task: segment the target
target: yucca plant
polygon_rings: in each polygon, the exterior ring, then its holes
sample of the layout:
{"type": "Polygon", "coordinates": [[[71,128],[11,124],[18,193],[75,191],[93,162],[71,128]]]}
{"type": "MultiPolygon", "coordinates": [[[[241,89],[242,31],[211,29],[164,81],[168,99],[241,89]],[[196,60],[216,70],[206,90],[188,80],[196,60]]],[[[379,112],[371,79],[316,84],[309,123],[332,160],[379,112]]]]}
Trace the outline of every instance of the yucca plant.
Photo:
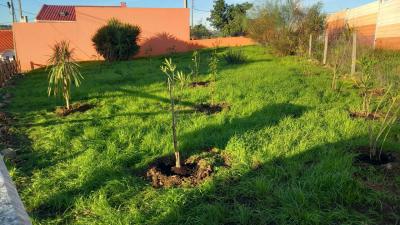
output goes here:
{"type": "Polygon", "coordinates": [[[183,90],[189,83],[191,79],[191,74],[185,74],[184,72],[180,71],[179,71],[176,73],[175,80],[179,83],[180,91],[184,91],[183,90]]]}
{"type": "Polygon", "coordinates": [[[370,135],[370,156],[371,160],[376,160],[380,161],[383,149],[383,146],[393,126],[398,120],[400,116],[400,93],[396,92],[397,91],[392,91],[392,84],[387,90],[384,95],[380,100],[376,109],[375,110],[375,115],[379,111],[385,109],[387,110],[383,118],[374,118],[374,121],[378,120],[378,123],[371,123],[369,130],[370,135]]]}
{"type": "Polygon", "coordinates": [[[176,130],[177,118],[175,110],[175,82],[177,74],[181,74],[181,72],[177,72],[176,69],[176,65],[173,63],[171,58],[169,59],[165,59],[162,65],[161,66],[161,70],[167,77],[168,90],[169,92],[171,108],[172,120],[172,125],[173,143],[175,158],[175,168],[180,169],[181,167],[180,153],[178,147],[177,134],[176,130]]]}
{"type": "Polygon", "coordinates": [[[375,84],[373,77],[374,69],[378,62],[374,60],[369,57],[362,57],[360,61],[358,63],[361,69],[360,75],[358,80],[356,83],[356,87],[357,85],[360,89],[361,95],[363,99],[361,110],[367,115],[370,113],[370,107],[373,95],[373,91],[375,84]]]}
{"type": "Polygon", "coordinates": [[[49,97],[53,92],[54,97],[61,93],[65,101],[65,105],[66,109],[70,109],[71,89],[71,85],[73,84],[77,87],[79,87],[81,82],[82,76],[79,70],[79,66],[74,60],[73,55],[75,51],[69,47],[69,42],[65,41],[61,41],[56,43],[52,48],[52,54],[49,60],[50,69],[49,72],[49,78],[48,93],[49,97]]]}

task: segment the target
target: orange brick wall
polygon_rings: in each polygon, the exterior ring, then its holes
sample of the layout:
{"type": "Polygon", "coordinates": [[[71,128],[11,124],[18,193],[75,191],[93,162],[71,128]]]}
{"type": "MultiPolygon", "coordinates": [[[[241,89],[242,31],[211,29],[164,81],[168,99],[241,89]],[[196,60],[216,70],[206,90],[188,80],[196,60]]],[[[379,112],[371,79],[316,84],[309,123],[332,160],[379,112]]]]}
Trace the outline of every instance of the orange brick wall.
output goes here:
{"type": "Polygon", "coordinates": [[[139,44],[142,46],[139,56],[143,56],[146,50],[153,49],[146,52],[152,55],[162,54],[174,48],[178,51],[187,50],[187,43],[190,37],[189,18],[189,9],[181,8],[177,9],[139,8],[107,7],[76,7],[76,14],[77,20],[72,22],[48,22],[26,23],[13,23],[13,30],[15,38],[17,56],[21,63],[21,68],[25,71],[31,69],[31,63],[45,65],[51,53],[51,47],[56,41],[66,40],[70,42],[71,46],[75,51],[75,56],[77,60],[81,61],[102,59],[95,50],[91,41],[92,37],[101,26],[106,24],[109,19],[114,18],[127,23],[135,24],[141,27],[142,31],[139,44]]]}
{"type": "Polygon", "coordinates": [[[377,1],[352,9],[345,10],[328,16],[328,31],[333,33],[347,24],[356,29],[359,43],[370,46],[374,46],[378,48],[391,49],[400,49],[400,41],[399,43],[400,35],[400,0],[387,0],[382,2],[377,1]]]}
{"type": "Polygon", "coordinates": [[[55,42],[63,40],[69,41],[72,48],[74,48],[76,60],[80,61],[99,60],[103,59],[97,53],[94,48],[91,39],[99,27],[107,23],[110,18],[116,18],[120,21],[137,25],[141,27],[142,31],[139,44],[141,47],[139,54],[135,57],[151,56],[160,55],[172,52],[183,52],[201,48],[207,48],[215,46],[238,46],[255,44],[251,39],[240,37],[223,38],[199,40],[190,40],[189,17],[189,9],[158,9],[107,7],[76,7],[76,14],[77,20],[73,22],[48,22],[26,23],[15,23],[13,27],[16,43],[17,56],[21,63],[22,70],[26,71],[32,69],[32,64],[37,66],[46,65],[51,51],[51,47],[55,42]]]}

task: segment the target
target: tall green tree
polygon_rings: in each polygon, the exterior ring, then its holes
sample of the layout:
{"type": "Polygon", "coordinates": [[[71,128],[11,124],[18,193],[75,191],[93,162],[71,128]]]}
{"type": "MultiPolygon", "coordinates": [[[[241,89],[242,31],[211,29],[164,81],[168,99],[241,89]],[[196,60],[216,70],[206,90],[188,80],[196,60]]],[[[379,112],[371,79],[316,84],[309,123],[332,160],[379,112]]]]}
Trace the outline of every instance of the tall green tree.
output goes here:
{"type": "Polygon", "coordinates": [[[252,4],[247,2],[240,4],[229,4],[231,5],[226,4],[225,0],[215,0],[213,9],[211,10],[211,14],[208,20],[214,28],[221,32],[222,36],[237,36],[244,35],[246,30],[246,19],[247,21],[246,15],[247,11],[252,8],[252,4]]]}

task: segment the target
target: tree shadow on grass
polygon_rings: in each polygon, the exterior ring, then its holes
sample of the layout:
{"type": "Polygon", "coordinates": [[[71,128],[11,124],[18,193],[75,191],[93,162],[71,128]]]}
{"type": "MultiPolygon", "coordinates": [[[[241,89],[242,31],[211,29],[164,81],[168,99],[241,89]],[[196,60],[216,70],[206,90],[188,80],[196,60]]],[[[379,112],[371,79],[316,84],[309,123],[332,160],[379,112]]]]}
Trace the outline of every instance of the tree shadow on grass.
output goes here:
{"type": "Polygon", "coordinates": [[[313,147],[303,152],[289,156],[270,156],[265,151],[265,158],[260,158],[261,164],[255,167],[236,165],[232,168],[219,170],[202,188],[194,188],[186,192],[184,197],[169,206],[169,211],[160,218],[155,224],[287,224],[395,224],[398,219],[400,208],[395,202],[400,200],[400,196],[378,197],[376,192],[368,188],[354,176],[358,169],[353,164],[354,149],[361,144],[368,143],[368,137],[354,137],[354,138],[333,143],[328,143],[313,147]],[[381,207],[383,201],[385,205],[392,205],[391,211],[381,207]]]}
{"type": "Polygon", "coordinates": [[[309,109],[306,106],[296,105],[288,103],[279,103],[277,104],[271,104],[259,110],[252,113],[251,115],[240,118],[231,118],[233,119],[226,118],[222,124],[208,125],[197,130],[183,134],[180,138],[180,147],[184,152],[184,154],[189,154],[212,147],[216,147],[220,149],[225,149],[226,145],[230,138],[236,135],[240,135],[248,131],[262,129],[262,128],[276,125],[283,119],[289,117],[298,118],[309,109]]]}
{"type": "MultiPolygon", "coordinates": [[[[112,168],[101,169],[93,171],[89,177],[80,186],[59,191],[52,194],[45,200],[33,208],[31,208],[31,212],[40,220],[54,218],[67,212],[71,209],[77,199],[89,197],[88,195],[100,189],[109,182],[117,180],[135,179],[138,182],[134,183],[140,187],[146,186],[146,181],[139,177],[132,177],[136,174],[140,174],[147,165],[139,166],[135,166],[141,164],[144,156],[139,154],[132,157],[127,157],[116,161],[112,168]]],[[[224,147],[226,143],[233,135],[242,133],[254,129],[258,129],[263,127],[276,125],[279,121],[287,117],[296,117],[300,116],[306,111],[306,107],[289,104],[274,104],[266,107],[246,117],[233,119],[225,124],[208,126],[198,131],[184,135],[184,138],[189,140],[199,136],[208,137],[206,142],[183,143],[183,145],[197,146],[199,150],[201,146],[213,146],[224,147]]],[[[138,193],[131,193],[132,196],[138,193]]]]}

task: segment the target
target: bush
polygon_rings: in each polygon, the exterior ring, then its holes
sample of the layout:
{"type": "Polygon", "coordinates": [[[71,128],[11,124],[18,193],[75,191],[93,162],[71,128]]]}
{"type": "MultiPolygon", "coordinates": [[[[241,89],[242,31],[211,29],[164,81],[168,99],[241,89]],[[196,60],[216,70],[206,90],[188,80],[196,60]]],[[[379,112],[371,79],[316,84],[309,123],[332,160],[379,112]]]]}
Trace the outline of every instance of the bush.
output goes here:
{"type": "Polygon", "coordinates": [[[264,45],[269,45],[273,47],[279,55],[293,55],[299,52],[304,53],[308,46],[308,41],[311,33],[315,38],[321,35],[325,27],[325,16],[322,12],[322,4],[318,3],[308,8],[301,6],[301,1],[297,0],[289,0],[285,1],[275,0],[267,0],[265,4],[255,8],[248,22],[248,33],[253,39],[264,45]]]}
{"type": "Polygon", "coordinates": [[[191,34],[191,38],[195,40],[200,39],[204,39],[211,38],[212,34],[212,33],[207,27],[202,24],[200,24],[193,26],[190,30],[191,34]]]}
{"type": "Polygon", "coordinates": [[[234,50],[230,49],[228,52],[223,55],[224,60],[229,64],[242,64],[246,62],[247,60],[247,58],[242,51],[234,50]]]}
{"type": "Polygon", "coordinates": [[[108,61],[116,61],[127,60],[137,54],[140,48],[137,43],[141,31],[140,27],[134,25],[123,23],[115,19],[111,19],[108,24],[100,28],[97,32],[92,39],[97,52],[102,56],[108,61]]]}

